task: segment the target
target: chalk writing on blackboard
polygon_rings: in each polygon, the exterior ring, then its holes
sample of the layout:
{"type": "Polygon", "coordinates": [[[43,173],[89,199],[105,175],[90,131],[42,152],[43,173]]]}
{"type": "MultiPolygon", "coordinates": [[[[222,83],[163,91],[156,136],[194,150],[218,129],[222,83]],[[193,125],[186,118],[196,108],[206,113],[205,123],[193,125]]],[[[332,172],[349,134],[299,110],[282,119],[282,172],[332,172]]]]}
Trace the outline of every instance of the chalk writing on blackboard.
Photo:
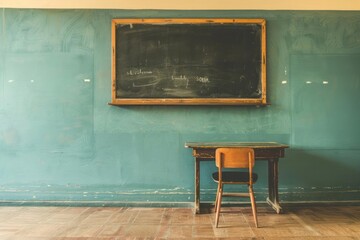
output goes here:
{"type": "Polygon", "coordinates": [[[266,104],[266,35],[264,19],[114,19],[112,27],[112,104],[121,105],[164,104],[187,105],[208,105],[219,104],[230,105],[253,104],[259,105],[266,104]]]}

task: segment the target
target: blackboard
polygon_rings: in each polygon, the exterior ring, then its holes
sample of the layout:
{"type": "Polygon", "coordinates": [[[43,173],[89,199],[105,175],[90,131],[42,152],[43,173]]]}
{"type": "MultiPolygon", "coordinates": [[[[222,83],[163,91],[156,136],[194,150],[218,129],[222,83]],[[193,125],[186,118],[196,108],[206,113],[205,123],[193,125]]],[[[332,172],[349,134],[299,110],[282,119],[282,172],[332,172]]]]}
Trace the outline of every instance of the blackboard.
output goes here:
{"type": "Polygon", "coordinates": [[[112,105],[173,104],[209,105],[214,104],[234,105],[241,104],[266,104],[266,35],[264,19],[114,19],[112,23],[112,79],[113,83],[112,96],[112,105]]]}

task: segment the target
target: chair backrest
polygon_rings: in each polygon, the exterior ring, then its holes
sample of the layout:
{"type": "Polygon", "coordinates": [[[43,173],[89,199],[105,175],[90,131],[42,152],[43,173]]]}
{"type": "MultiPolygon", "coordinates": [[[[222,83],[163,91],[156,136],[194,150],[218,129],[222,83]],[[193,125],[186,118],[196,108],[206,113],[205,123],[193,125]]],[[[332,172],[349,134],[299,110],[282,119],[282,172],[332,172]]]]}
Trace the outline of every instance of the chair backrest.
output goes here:
{"type": "Polygon", "coordinates": [[[235,148],[220,148],[216,149],[215,159],[216,165],[219,169],[224,168],[247,168],[252,169],[255,163],[254,156],[254,150],[251,148],[233,147],[235,148]]]}

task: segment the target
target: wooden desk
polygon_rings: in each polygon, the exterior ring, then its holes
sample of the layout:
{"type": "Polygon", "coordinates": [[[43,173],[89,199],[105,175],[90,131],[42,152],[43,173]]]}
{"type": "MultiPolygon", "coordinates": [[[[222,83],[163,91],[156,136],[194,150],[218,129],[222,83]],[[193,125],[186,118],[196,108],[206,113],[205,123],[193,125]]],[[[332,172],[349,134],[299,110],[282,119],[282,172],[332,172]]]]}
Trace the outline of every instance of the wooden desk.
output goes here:
{"type": "Polygon", "coordinates": [[[193,149],[192,154],[195,159],[195,202],[194,209],[195,213],[200,213],[200,161],[214,161],[216,148],[225,147],[250,147],[254,149],[255,153],[255,160],[268,160],[268,194],[267,203],[278,213],[280,213],[282,209],[279,202],[278,189],[278,159],[284,157],[285,148],[289,147],[286,145],[273,142],[203,142],[186,142],[184,147],[193,149]]]}

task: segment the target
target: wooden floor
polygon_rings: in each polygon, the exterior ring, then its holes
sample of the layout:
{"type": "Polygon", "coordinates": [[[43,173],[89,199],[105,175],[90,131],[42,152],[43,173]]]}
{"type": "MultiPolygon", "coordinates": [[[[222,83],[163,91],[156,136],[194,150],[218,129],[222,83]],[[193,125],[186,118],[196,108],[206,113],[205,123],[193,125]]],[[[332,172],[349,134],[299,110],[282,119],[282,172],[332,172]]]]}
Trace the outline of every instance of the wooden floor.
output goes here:
{"type": "Polygon", "coordinates": [[[285,213],[277,215],[269,207],[258,207],[258,216],[260,228],[254,228],[250,207],[232,207],[222,208],[225,212],[220,216],[219,228],[214,228],[214,213],[194,215],[191,208],[137,208],[115,207],[9,207],[2,206],[0,210],[0,240],[15,239],[27,240],[40,239],[71,239],[75,240],[96,239],[207,239],[262,239],[266,240],[285,239],[360,239],[360,206],[335,206],[311,207],[307,206],[286,208],[285,213]]]}

